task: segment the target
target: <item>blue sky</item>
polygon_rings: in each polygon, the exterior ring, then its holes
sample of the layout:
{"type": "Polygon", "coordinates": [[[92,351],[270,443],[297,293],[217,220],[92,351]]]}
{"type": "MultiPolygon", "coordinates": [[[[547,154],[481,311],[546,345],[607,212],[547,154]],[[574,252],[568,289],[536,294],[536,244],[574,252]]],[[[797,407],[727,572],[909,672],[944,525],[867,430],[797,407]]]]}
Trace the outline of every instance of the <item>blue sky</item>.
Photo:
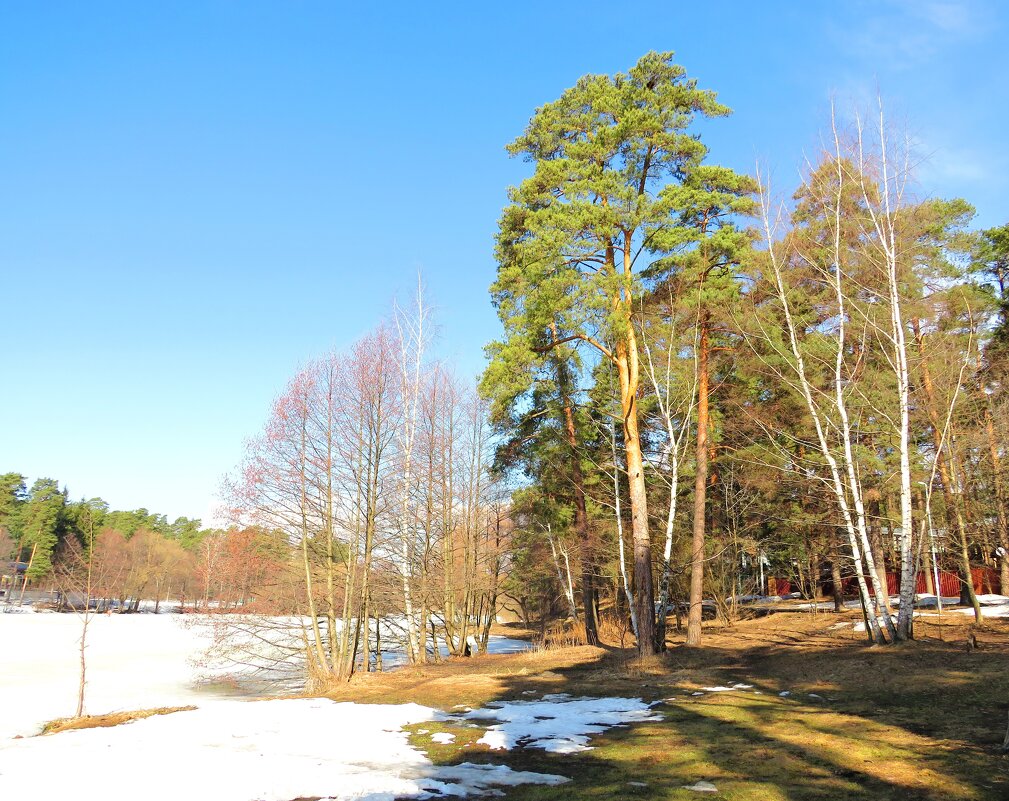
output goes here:
{"type": "Polygon", "coordinates": [[[351,4],[323,2],[30,3],[8,0],[0,5],[0,298],[5,345],[0,385],[0,470],[60,479],[75,497],[100,495],[117,508],[145,507],[168,515],[207,516],[221,476],[240,460],[243,440],[260,430],[272,399],[302,362],[353,341],[389,311],[394,294],[406,295],[421,270],[442,324],[438,349],[464,375],[480,372],[483,346],[499,329],[486,291],[494,276],[492,237],[507,188],[528,170],[503,151],[537,106],[552,99],[584,73],[624,71],[646,50],[675,50],[678,62],[736,112],[700,127],[713,161],[750,172],[757,158],[771,167],[778,187],[792,186],[805,155],[815,153],[833,95],[841,106],[869,102],[880,88],[892,118],[904,124],[918,143],[922,195],[963,196],[977,206],[979,228],[1009,222],[1007,12],[999,0],[918,0],[693,4],[560,2],[351,4]]]}

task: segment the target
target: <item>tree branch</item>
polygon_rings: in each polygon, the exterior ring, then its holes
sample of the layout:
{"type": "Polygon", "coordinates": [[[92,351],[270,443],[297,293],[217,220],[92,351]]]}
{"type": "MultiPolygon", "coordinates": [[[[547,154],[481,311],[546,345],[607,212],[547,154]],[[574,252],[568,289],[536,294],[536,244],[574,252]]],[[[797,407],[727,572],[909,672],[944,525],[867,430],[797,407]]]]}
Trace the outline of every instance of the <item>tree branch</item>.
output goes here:
{"type": "Polygon", "coordinates": [[[584,341],[593,346],[611,361],[616,364],[616,360],[611,351],[604,346],[594,338],[584,334],[574,334],[558,340],[554,340],[544,346],[532,348],[533,352],[539,354],[543,354],[560,345],[571,341],[578,340],[584,341]]]}

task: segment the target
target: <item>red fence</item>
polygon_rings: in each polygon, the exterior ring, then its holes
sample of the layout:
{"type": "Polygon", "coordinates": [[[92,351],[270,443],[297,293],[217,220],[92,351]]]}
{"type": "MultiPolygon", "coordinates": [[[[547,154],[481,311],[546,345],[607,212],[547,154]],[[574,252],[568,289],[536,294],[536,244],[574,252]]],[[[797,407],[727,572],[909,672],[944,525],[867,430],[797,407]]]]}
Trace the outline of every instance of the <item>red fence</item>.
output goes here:
{"type": "MultiPolygon", "coordinates": [[[[976,593],[983,594],[988,593],[1001,594],[1001,583],[999,573],[990,568],[975,567],[971,569],[973,587],[976,593]]],[[[961,589],[961,579],[957,573],[940,570],[939,575],[939,582],[942,596],[959,596],[961,589]]],[[[890,595],[899,595],[899,576],[892,572],[887,571],[887,590],[890,595]]],[[[924,572],[920,572],[917,577],[915,589],[917,593],[928,593],[928,581],[924,572]]],[[[934,573],[930,575],[934,584],[934,573]]]]}
{"type": "MultiPolygon", "coordinates": [[[[999,573],[991,568],[976,567],[971,569],[974,591],[980,594],[1002,594],[1002,589],[999,573]]],[[[961,581],[958,573],[942,570],[939,572],[940,594],[947,597],[960,595],[961,581]]],[[[767,590],[769,595],[785,595],[798,590],[797,586],[787,579],[769,577],[767,590]]],[[[887,590],[890,595],[899,595],[899,574],[888,571],[886,575],[887,581],[887,590]]],[[[915,593],[928,594],[928,580],[924,572],[918,572],[915,593]]],[[[844,592],[853,591],[854,579],[849,577],[844,580],[844,592]]],[[[832,587],[829,582],[819,588],[824,595],[832,594],[832,587]]],[[[870,594],[874,594],[871,582],[869,588],[870,594]]]]}

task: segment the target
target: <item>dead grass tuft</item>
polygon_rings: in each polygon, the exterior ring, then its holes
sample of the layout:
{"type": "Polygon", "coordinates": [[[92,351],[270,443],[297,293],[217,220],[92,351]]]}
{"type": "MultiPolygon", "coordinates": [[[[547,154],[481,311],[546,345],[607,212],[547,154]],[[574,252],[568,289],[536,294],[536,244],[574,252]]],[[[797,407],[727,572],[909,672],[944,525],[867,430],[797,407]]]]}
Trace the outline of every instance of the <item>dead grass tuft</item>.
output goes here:
{"type": "Polygon", "coordinates": [[[550,650],[560,648],[566,648],[585,645],[587,640],[583,621],[574,621],[566,620],[553,623],[544,630],[540,644],[543,649],[550,650]]]}
{"type": "Polygon", "coordinates": [[[75,718],[61,718],[50,721],[43,726],[41,734],[45,735],[58,733],[69,730],[108,727],[115,726],[158,715],[170,714],[175,712],[196,710],[196,706],[181,706],[177,707],[165,707],[112,713],[101,715],[87,715],[75,718]]]}

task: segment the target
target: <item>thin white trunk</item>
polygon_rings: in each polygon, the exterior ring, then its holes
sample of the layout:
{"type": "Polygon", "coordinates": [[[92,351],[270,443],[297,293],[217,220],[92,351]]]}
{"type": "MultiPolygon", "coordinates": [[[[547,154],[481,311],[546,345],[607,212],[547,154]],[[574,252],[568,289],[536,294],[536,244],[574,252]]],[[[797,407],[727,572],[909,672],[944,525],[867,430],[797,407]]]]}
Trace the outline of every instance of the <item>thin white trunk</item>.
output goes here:
{"type": "Polygon", "coordinates": [[[900,604],[896,634],[899,639],[910,639],[912,635],[913,609],[915,590],[915,576],[912,546],[912,519],[910,462],[909,377],[905,331],[900,299],[897,271],[897,254],[894,211],[892,206],[885,126],[882,103],[879,99],[879,128],[882,177],[880,186],[883,208],[877,211],[867,188],[861,125],[858,130],[859,160],[859,179],[863,197],[872,220],[883,252],[886,270],[891,328],[892,363],[895,374],[900,415],[899,438],[901,531],[899,539],[901,559],[900,604]]]}
{"type": "MultiPolygon", "coordinates": [[[[567,580],[565,581],[558,556],[558,548],[552,535],[552,530],[550,524],[547,524],[546,534],[550,545],[558,580],[562,587],[569,606],[570,613],[573,620],[578,621],[579,619],[575,602],[574,597],[573,585],[571,579],[569,566],[567,572],[567,580]]],[[[565,561],[567,561],[567,556],[564,552],[565,561]]]]}
{"type": "Polygon", "coordinates": [[[886,604],[889,589],[881,583],[869,539],[861,486],[852,447],[852,433],[844,393],[843,361],[846,338],[846,308],[843,290],[843,263],[840,239],[844,180],[840,143],[832,112],[832,120],[835,148],[835,174],[837,183],[834,207],[833,254],[834,258],[833,283],[839,320],[834,372],[834,398],[841,425],[841,434],[848,487],[855,510],[855,521],[866,569],[874,589],[875,612],[870,616],[882,621],[891,640],[895,639],[897,635],[886,604]]]}
{"type": "MultiPolygon", "coordinates": [[[[89,545],[87,569],[86,588],[82,621],[82,629],[80,643],[78,701],[75,717],[79,718],[84,715],[85,692],[86,682],[86,646],[88,629],[91,617],[90,604],[92,589],[94,542],[93,518],[90,523],[89,545]]],[[[89,512],[89,516],[94,513],[89,512]]]]}
{"type": "Polygon", "coordinates": [[[697,348],[695,342],[693,380],[681,416],[682,422],[677,430],[670,395],[672,387],[673,331],[671,325],[667,347],[664,381],[658,377],[646,336],[641,337],[646,356],[647,371],[667,433],[665,460],[669,466],[668,480],[670,493],[667,508],[663,554],[658,601],[659,617],[659,642],[664,643],[666,612],[669,604],[672,568],[671,558],[678,493],[679,472],[688,439],[689,423],[696,401],[697,387],[697,348]]]}
{"type": "MultiPolygon", "coordinates": [[[[611,429],[611,447],[613,459],[614,501],[615,516],[618,538],[619,566],[623,589],[629,608],[632,631],[636,638],[638,629],[636,612],[634,602],[629,583],[625,557],[624,538],[621,510],[619,478],[619,467],[616,454],[616,421],[614,420],[611,429]]],[[[665,609],[660,602],[660,610],[665,609]]],[[[668,554],[666,558],[668,564],[668,554]]]]}
{"type": "MultiPolygon", "coordinates": [[[[873,640],[883,642],[876,614],[872,613],[873,607],[863,569],[861,539],[868,550],[865,529],[860,493],[855,496],[858,502],[857,509],[860,526],[853,519],[840,467],[828,442],[820,410],[813,397],[789,302],[780,264],[777,257],[770,219],[769,194],[764,187],[761,198],[763,224],[770,262],[774,273],[776,291],[784,313],[790,348],[794,361],[792,365],[808,411],[813,422],[820,451],[828,466],[831,480],[830,485],[842,517],[852,553],[861,603],[866,613],[866,621],[873,640]]],[[[839,382],[840,367],[843,356],[843,324],[838,333],[835,367],[835,403],[839,406],[838,413],[844,412],[844,401],[839,382]]],[[[868,573],[875,578],[878,593],[878,577],[870,566],[868,573]]],[[[846,440],[845,461],[850,455],[850,444],[846,440]]],[[[843,299],[838,314],[843,320],[843,299]]]]}
{"type": "Polygon", "coordinates": [[[411,474],[421,379],[425,347],[425,318],[427,313],[423,299],[423,290],[418,276],[418,286],[415,317],[411,320],[397,311],[395,318],[400,342],[400,364],[402,400],[404,411],[402,423],[399,430],[400,454],[403,461],[399,520],[400,540],[401,574],[408,639],[408,650],[411,661],[424,661],[424,656],[413,599],[412,586],[414,554],[412,500],[412,478],[411,474]]]}

